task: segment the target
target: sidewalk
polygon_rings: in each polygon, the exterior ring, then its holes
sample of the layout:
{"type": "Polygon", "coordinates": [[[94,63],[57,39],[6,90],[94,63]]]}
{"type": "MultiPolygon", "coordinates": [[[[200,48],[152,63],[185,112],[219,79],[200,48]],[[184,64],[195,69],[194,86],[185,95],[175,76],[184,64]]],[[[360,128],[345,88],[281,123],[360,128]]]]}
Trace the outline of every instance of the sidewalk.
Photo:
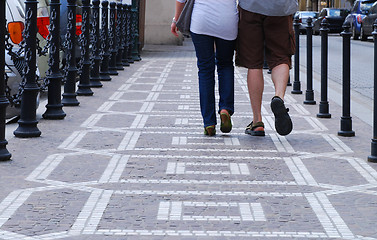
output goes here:
{"type": "MultiPolygon", "coordinates": [[[[94,97],[78,97],[80,107],[64,107],[67,117],[63,120],[39,120],[38,128],[43,132],[40,138],[18,139],[7,133],[7,148],[12,154],[12,161],[0,162],[0,239],[31,240],[64,239],[99,239],[182,239],[186,240],[199,239],[377,239],[377,164],[367,163],[373,127],[353,115],[353,126],[356,136],[351,138],[339,137],[341,106],[330,100],[331,119],[316,118],[320,94],[316,91],[317,106],[302,105],[305,95],[291,95],[292,87],[288,87],[286,99],[294,125],[293,133],[285,137],[277,135],[274,129],[274,118],[269,106],[274,91],[270,76],[266,74],[263,108],[266,137],[254,137],[244,134],[245,127],[251,120],[251,111],[247,90],[245,69],[236,68],[236,111],[232,118],[234,128],[230,134],[222,134],[218,126],[216,138],[204,136],[199,107],[196,60],[192,46],[186,42],[184,46],[146,46],[142,54],[143,61],[136,62],[109,82],[102,82],[104,88],[94,89],[94,97]]],[[[302,89],[305,93],[305,76],[301,75],[302,89]]],[[[13,126],[7,126],[8,133],[13,126]]]]}

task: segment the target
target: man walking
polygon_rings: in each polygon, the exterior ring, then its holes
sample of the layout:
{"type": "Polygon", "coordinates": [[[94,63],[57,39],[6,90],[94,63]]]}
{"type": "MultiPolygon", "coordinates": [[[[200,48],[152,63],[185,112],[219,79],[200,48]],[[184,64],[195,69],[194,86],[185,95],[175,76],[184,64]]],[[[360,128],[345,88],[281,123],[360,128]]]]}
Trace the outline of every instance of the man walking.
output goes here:
{"type": "Polygon", "coordinates": [[[247,80],[248,88],[253,114],[253,120],[246,128],[245,133],[255,136],[264,136],[265,134],[261,111],[262,98],[264,87],[263,69],[264,57],[264,49],[266,58],[269,68],[272,70],[271,75],[275,88],[275,95],[271,101],[271,108],[275,117],[275,128],[279,135],[287,135],[292,131],[293,125],[287,109],[284,104],[284,97],[289,76],[289,70],[291,67],[291,57],[295,51],[295,40],[292,20],[292,16],[297,10],[298,4],[297,0],[239,0],[239,17],[240,15],[238,38],[236,60],[236,65],[248,68],[247,80]]]}

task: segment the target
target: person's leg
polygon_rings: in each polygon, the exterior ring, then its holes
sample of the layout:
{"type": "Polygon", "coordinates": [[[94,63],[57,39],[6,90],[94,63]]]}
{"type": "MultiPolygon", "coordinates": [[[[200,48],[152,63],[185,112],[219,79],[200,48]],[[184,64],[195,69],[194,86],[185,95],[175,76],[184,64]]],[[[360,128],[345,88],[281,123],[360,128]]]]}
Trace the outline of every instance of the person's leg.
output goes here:
{"type": "Polygon", "coordinates": [[[256,123],[258,122],[262,122],[261,107],[262,103],[262,99],[264,88],[264,84],[263,73],[262,69],[249,69],[248,71],[247,78],[247,82],[250,100],[251,105],[253,113],[253,122],[256,123]]]}
{"type": "Polygon", "coordinates": [[[220,130],[224,133],[229,133],[232,129],[231,115],[234,113],[234,64],[233,59],[235,47],[235,40],[231,41],[226,40],[218,38],[215,39],[216,53],[216,62],[218,75],[219,97],[219,112],[221,121],[220,130]]]}
{"type": "Polygon", "coordinates": [[[275,87],[275,96],[279,96],[283,101],[284,99],[284,98],[289,77],[289,66],[286,64],[280,64],[272,69],[271,77],[275,87]]]}
{"type": "Polygon", "coordinates": [[[199,82],[199,87],[200,103],[201,113],[203,118],[204,126],[205,127],[216,125],[215,94],[214,96],[215,80],[215,63],[214,42],[214,38],[209,36],[199,34],[191,33],[193,43],[195,48],[197,59],[197,65],[199,70],[198,74],[199,82]]]}
{"type": "Polygon", "coordinates": [[[285,92],[289,77],[289,70],[291,66],[291,57],[294,52],[295,47],[294,38],[294,33],[292,23],[290,16],[282,16],[280,17],[266,17],[264,22],[266,50],[266,56],[267,62],[271,70],[271,77],[274,83],[275,87],[275,95],[281,97],[279,98],[284,99],[285,92]]]}
{"type": "Polygon", "coordinates": [[[220,95],[219,102],[219,113],[222,109],[226,109],[231,116],[234,111],[234,64],[233,60],[235,45],[235,41],[230,41],[217,38],[215,39],[216,51],[216,62],[218,75],[219,97],[220,95]]]}
{"type": "Polygon", "coordinates": [[[264,32],[263,28],[264,16],[262,15],[246,11],[241,8],[240,13],[239,29],[237,42],[236,65],[248,68],[247,82],[250,100],[253,113],[253,121],[246,127],[245,133],[256,136],[264,136],[264,126],[262,122],[261,106],[262,102],[262,97],[264,89],[263,71],[264,59],[264,32]]]}
{"type": "Polygon", "coordinates": [[[281,17],[266,17],[264,24],[266,44],[266,51],[268,64],[272,70],[272,74],[271,76],[275,86],[275,95],[271,101],[271,108],[275,118],[275,128],[278,134],[283,135],[283,136],[289,134],[292,130],[293,126],[292,121],[288,113],[289,109],[285,107],[284,98],[289,75],[289,70],[291,66],[291,57],[294,52],[295,47],[293,30],[291,16],[283,16],[281,17]]]}

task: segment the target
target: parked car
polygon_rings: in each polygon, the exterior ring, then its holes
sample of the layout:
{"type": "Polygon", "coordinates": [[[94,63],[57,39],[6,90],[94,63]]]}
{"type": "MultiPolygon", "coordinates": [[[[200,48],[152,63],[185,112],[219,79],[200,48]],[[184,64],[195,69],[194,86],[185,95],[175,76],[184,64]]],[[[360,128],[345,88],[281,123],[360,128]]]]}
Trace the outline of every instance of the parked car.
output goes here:
{"type": "Polygon", "coordinates": [[[348,9],[338,8],[323,8],[320,12],[318,17],[315,22],[314,20],[313,27],[313,33],[316,35],[320,34],[321,22],[326,18],[329,24],[329,28],[331,33],[339,33],[343,31],[343,30],[342,26],[344,22],[347,15],[348,15],[349,11],[348,9]]]}
{"type": "Polygon", "coordinates": [[[377,18],[377,2],[375,2],[369,10],[367,14],[364,18],[361,23],[360,38],[360,40],[365,41],[367,40],[368,36],[371,36],[374,29],[373,30],[373,25],[375,21],[377,18]]]}
{"type": "MultiPolygon", "coordinates": [[[[7,49],[5,51],[5,71],[7,78],[7,85],[6,90],[8,99],[11,103],[6,110],[6,118],[8,119],[13,117],[19,115],[20,110],[18,105],[13,104],[13,98],[18,92],[19,88],[22,78],[21,74],[24,66],[23,56],[19,56],[13,55],[13,58],[7,49]]],[[[7,28],[9,35],[9,43],[12,49],[12,52],[17,52],[19,48],[18,44],[23,40],[22,33],[25,27],[24,24],[25,18],[24,7],[24,3],[20,0],[16,0],[14,1],[6,1],[6,10],[7,28]]]]}
{"type": "Polygon", "coordinates": [[[312,11],[300,11],[296,12],[293,18],[295,18],[294,19],[298,17],[299,19],[300,27],[299,25],[300,33],[306,33],[307,20],[309,17],[312,18],[312,22],[314,22],[318,17],[318,12],[312,11]]]}
{"type": "Polygon", "coordinates": [[[369,12],[369,11],[372,6],[376,1],[377,0],[356,0],[350,12],[346,18],[345,21],[349,22],[351,26],[352,35],[352,39],[356,40],[359,39],[362,21],[364,18],[369,12]]]}
{"type": "MultiPolygon", "coordinates": [[[[9,91],[8,98],[11,103],[7,108],[6,118],[9,119],[15,117],[20,114],[20,102],[15,100],[19,91],[19,87],[22,80],[22,73],[24,65],[24,59],[23,55],[12,58],[8,50],[5,51],[6,61],[6,66],[5,70],[8,77],[7,84],[7,91],[9,91]]],[[[7,29],[10,35],[10,43],[12,46],[12,52],[17,52],[20,48],[18,45],[23,39],[22,33],[25,27],[24,25],[25,19],[25,5],[24,0],[14,0],[10,1],[6,1],[6,9],[7,29]]],[[[44,48],[46,46],[49,33],[49,24],[50,0],[38,0],[37,17],[37,25],[38,31],[37,36],[40,48],[44,48]]],[[[44,79],[49,68],[48,61],[49,55],[42,56],[37,55],[37,65],[38,65],[36,73],[40,79],[44,79]]],[[[65,37],[67,21],[67,1],[62,1],[61,10],[61,35],[63,41],[65,37]]],[[[78,36],[81,32],[81,24],[82,20],[81,15],[81,0],[77,0],[78,5],[76,19],[76,33],[78,36]]],[[[76,55],[79,60],[80,54],[80,49],[78,45],[76,47],[76,55]]],[[[39,104],[39,94],[37,101],[39,104]]]]}

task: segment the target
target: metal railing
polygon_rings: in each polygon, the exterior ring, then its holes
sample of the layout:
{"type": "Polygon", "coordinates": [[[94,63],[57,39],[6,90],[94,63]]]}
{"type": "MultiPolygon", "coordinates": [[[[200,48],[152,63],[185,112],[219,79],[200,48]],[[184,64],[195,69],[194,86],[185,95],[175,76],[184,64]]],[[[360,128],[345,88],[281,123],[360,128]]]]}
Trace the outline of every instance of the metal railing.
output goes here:
{"type": "MultiPolygon", "coordinates": [[[[60,0],[51,0],[50,7],[50,17],[49,34],[47,38],[49,51],[49,68],[46,79],[46,84],[48,97],[45,113],[41,116],[45,119],[64,119],[66,114],[63,110],[63,106],[77,106],[81,103],[75,97],[79,95],[89,96],[93,95],[92,87],[102,87],[101,81],[111,81],[110,75],[117,75],[119,71],[124,70],[123,66],[128,66],[135,61],[140,61],[140,46],[138,34],[139,18],[139,0],[132,0],[132,5],[111,2],[109,7],[109,1],[89,0],[83,0],[81,33],[77,42],[76,29],[76,15],[77,5],[76,0],[68,0],[67,22],[67,31],[65,40],[61,43],[60,18],[60,0]],[[76,56],[76,47],[80,47],[80,56],[76,56]],[[64,58],[60,59],[60,52],[64,52],[64,58]],[[76,91],[77,76],[80,80],[76,91]],[[61,93],[62,82],[64,85],[64,92],[61,93]],[[61,65],[65,66],[62,70],[61,65]]],[[[21,99],[21,111],[18,128],[13,132],[16,137],[25,138],[38,137],[42,134],[38,127],[38,122],[36,118],[37,104],[37,96],[42,89],[37,82],[37,60],[38,54],[43,52],[38,45],[37,34],[37,14],[38,0],[25,0],[25,28],[23,34],[24,40],[20,43],[24,53],[25,64],[22,73],[23,81],[20,85],[21,99]]],[[[0,160],[9,160],[11,156],[6,147],[8,143],[5,138],[5,122],[6,108],[10,102],[5,93],[7,77],[5,73],[5,53],[7,49],[11,55],[12,48],[5,49],[7,39],[5,33],[0,39],[5,44],[1,44],[0,68],[4,77],[0,82],[0,160]]],[[[0,23],[4,28],[6,25],[5,0],[0,0],[0,23]]]]}

